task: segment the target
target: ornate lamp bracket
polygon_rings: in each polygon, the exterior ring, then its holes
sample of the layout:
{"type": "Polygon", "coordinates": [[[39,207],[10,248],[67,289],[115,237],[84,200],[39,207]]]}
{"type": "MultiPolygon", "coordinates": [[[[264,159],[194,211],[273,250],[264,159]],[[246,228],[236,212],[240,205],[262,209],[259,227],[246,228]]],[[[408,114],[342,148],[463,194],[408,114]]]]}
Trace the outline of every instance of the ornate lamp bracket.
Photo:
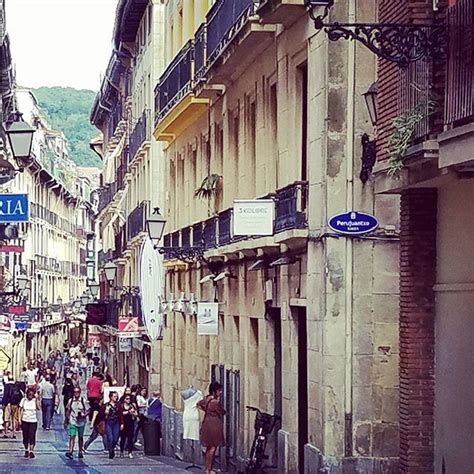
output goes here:
{"type": "Polygon", "coordinates": [[[379,57],[396,64],[402,68],[406,68],[411,63],[421,60],[445,61],[447,46],[447,27],[442,24],[421,24],[417,25],[411,24],[383,23],[325,23],[332,5],[332,0],[326,5],[323,14],[316,16],[314,12],[314,5],[311,4],[311,0],[307,0],[307,5],[309,9],[309,16],[313,20],[315,29],[325,31],[332,42],[341,39],[349,39],[358,41],[379,57]]]}
{"type": "Polygon", "coordinates": [[[195,263],[198,261],[203,259],[204,252],[203,247],[158,247],[158,252],[164,255],[166,259],[173,260],[179,260],[189,264],[195,263]]]}

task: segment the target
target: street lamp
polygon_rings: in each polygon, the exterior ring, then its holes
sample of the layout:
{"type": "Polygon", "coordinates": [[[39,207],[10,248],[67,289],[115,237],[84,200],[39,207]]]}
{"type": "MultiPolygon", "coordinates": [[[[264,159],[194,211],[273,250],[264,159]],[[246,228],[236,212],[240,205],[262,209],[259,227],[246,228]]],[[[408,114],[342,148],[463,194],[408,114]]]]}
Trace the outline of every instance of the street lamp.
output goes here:
{"type": "Polygon", "coordinates": [[[20,292],[26,289],[28,283],[28,279],[26,275],[24,274],[22,274],[18,276],[17,281],[17,285],[18,289],[20,292]]]}
{"type": "Polygon", "coordinates": [[[117,266],[116,264],[112,262],[108,262],[103,268],[105,273],[106,278],[110,285],[111,284],[112,284],[116,277],[117,270],[117,266]]]}
{"type": "Polygon", "coordinates": [[[62,306],[63,301],[61,297],[59,296],[57,299],[57,304],[60,306],[62,306]]]}
{"type": "Polygon", "coordinates": [[[95,280],[88,282],[88,287],[92,296],[95,298],[97,297],[99,292],[100,286],[95,280]]]}
{"type": "Polygon", "coordinates": [[[374,127],[377,125],[377,114],[378,110],[377,95],[377,88],[378,90],[377,82],[373,82],[367,91],[363,94],[366,104],[371,122],[374,127]]]}
{"type": "Polygon", "coordinates": [[[152,214],[146,221],[146,226],[150,240],[159,242],[163,235],[164,230],[166,223],[166,219],[162,215],[159,208],[155,207],[152,214]]]}
{"type": "Polygon", "coordinates": [[[45,309],[48,307],[48,301],[45,297],[42,301],[42,308],[45,309]]]}
{"type": "Polygon", "coordinates": [[[86,306],[89,302],[89,296],[85,291],[82,296],[81,295],[80,300],[83,306],[86,306]]]}
{"type": "Polygon", "coordinates": [[[7,126],[6,133],[14,158],[19,159],[21,158],[26,159],[30,157],[33,140],[33,136],[36,130],[23,120],[22,115],[19,111],[14,114],[14,120],[7,126]]]}

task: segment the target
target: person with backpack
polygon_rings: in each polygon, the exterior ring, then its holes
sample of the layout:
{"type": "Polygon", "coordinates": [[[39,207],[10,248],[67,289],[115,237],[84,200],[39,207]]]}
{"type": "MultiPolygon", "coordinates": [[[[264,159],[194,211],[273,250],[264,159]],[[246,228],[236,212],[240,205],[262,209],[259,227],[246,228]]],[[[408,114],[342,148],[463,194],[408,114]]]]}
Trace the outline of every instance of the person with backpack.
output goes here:
{"type": "Polygon", "coordinates": [[[21,401],[24,396],[24,391],[21,390],[21,385],[17,382],[10,381],[4,384],[4,396],[2,401],[4,417],[4,438],[7,438],[8,428],[10,428],[12,434],[12,438],[16,440],[16,434],[14,433],[18,430],[19,420],[19,406],[21,401]]]}
{"type": "Polygon", "coordinates": [[[78,457],[83,459],[84,448],[83,450],[84,442],[84,433],[89,410],[86,406],[86,403],[84,399],[81,395],[81,389],[78,387],[74,387],[73,397],[69,402],[66,408],[65,421],[64,426],[68,433],[69,437],[69,448],[65,456],[71,459],[73,458],[73,454],[76,435],[78,438],[78,457]]]}

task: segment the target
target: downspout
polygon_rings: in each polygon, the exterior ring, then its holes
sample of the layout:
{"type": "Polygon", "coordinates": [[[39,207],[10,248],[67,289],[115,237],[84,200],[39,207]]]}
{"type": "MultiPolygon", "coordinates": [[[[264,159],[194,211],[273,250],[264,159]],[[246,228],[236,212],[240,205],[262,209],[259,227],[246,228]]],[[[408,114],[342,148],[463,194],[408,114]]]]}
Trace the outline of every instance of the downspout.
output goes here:
{"type": "MultiPolygon", "coordinates": [[[[353,454],[352,438],[353,434],[352,422],[353,376],[353,240],[349,237],[345,238],[346,252],[345,270],[346,280],[345,307],[345,350],[346,354],[345,375],[345,457],[351,457],[353,454]]],[[[347,149],[346,164],[346,211],[354,211],[353,177],[354,171],[354,138],[355,73],[356,45],[355,41],[348,41],[348,76],[347,99],[347,128],[346,145],[347,149]]],[[[356,0],[349,0],[348,5],[348,23],[355,23],[356,19],[356,0]]]]}

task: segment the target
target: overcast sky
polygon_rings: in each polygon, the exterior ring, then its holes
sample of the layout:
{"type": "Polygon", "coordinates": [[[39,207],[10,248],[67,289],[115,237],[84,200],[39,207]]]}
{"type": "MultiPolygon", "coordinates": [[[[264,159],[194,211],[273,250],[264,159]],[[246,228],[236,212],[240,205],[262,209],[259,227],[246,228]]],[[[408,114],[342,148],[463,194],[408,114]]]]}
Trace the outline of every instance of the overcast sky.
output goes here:
{"type": "Polygon", "coordinates": [[[112,34],[116,7],[118,0],[6,0],[6,26],[10,36],[13,61],[16,67],[18,84],[29,87],[50,86],[69,86],[81,89],[98,90],[101,77],[104,73],[112,51],[112,34]]]}

